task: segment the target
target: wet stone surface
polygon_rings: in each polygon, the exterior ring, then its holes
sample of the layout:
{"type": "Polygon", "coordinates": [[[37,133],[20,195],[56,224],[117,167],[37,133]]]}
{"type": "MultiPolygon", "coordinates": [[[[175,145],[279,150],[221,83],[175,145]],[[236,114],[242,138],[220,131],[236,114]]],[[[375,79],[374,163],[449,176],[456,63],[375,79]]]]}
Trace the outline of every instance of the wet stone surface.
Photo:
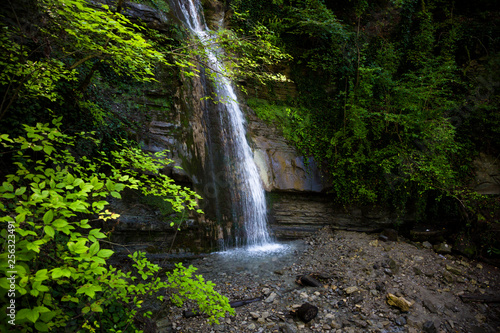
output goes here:
{"type": "Polygon", "coordinates": [[[456,256],[438,254],[419,243],[410,243],[401,238],[397,241],[381,241],[378,234],[368,234],[343,231],[335,231],[325,228],[306,240],[285,244],[283,249],[267,252],[250,252],[241,250],[220,254],[213,254],[191,262],[205,278],[215,283],[219,292],[231,301],[254,298],[262,296],[263,300],[236,308],[236,315],[222,318],[218,325],[210,325],[204,317],[183,318],[182,311],[192,307],[188,304],[182,309],[174,307],[168,300],[161,306],[161,315],[155,319],[158,332],[387,332],[487,332],[500,332],[500,307],[499,303],[463,302],[459,296],[472,294],[499,296],[500,271],[495,267],[456,256]],[[305,303],[309,303],[319,308],[317,316],[306,324],[289,313],[305,303]],[[302,287],[295,282],[296,276],[315,272],[323,287],[302,287]],[[388,305],[389,293],[398,305],[388,305]]]}

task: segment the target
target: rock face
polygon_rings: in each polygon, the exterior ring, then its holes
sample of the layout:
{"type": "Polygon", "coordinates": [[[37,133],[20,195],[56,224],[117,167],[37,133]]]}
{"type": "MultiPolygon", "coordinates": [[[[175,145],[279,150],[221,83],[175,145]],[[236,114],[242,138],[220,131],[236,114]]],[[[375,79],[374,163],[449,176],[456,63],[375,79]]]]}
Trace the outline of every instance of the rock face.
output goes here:
{"type": "MultiPolygon", "coordinates": [[[[218,133],[224,130],[225,125],[216,112],[208,111],[214,103],[203,98],[212,94],[211,88],[203,74],[194,78],[183,78],[172,86],[172,79],[162,79],[170,69],[160,69],[157,89],[144,91],[141,103],[144,107],[142,111],[148,114],[150,118],[142,133],[134,133],[144,149],[151,152],[168,151],[167,156],[175,162],[163,171],[177,182],[193,188],[205,199],[199,203],[206,215],[190,216],[191,220],[195,221],[212,231],[203,231],[205,236],[217,239],[224,238],[235,228],[231,220],[237,219],[231,211],[231,203],[238,199],[230,196],[232,183],[224,174],[232,166],[224,163],[225,157],[221,147],[226,139],[218,133]],[[182,170],[174,167],[182,165],[182,170]]],[[[373,230],[390,226],[393,220],[387,211],[373,207],[342,207],[333,205],[331,198],[325,194],[329,186],[313,159],[300,156],[275,128],[258,119],[253,111],[245,105],[244,98],[240,98],[241,109],[246,113],[247,136],[265,189],[267,193],[270,226],[277,237],[289,239],[306,236],[327,224],[338,229],[373,230]]],[[[146,21],[150,27],[161,31],[167,25],[178,20],[148,6],[126,2],[123,13],[132,19],[146,21]]],[[[215,26],[221,20],[223,8],[220,2],[206,0],[204,4],[209,15],[206,21],[215,26]]],[[[292,95],[296,92],[293,83],[286,83],[281,92],[281,97],[292,95]]],[[[142,215],[129,210],[122,218],[142,215]]],[[[161,224],[149,223],[158,226],[155,230],[163,232],[161,224]]],[[[256,96],[265,97],[262,93],[255,91],[256,96]]],[[[175,15],[175,8],[171,5],[171,12],[175,15]]],[[[137,230],[144,228],[137,225],[137,230]]]]}
{"type": "Polygon", "coordinates": [[[472,185],[475,191],[480,194],[500,194],[500,161],[493,156],[480,153],[479,157],[474,161],[475,172],[476,174],[475,180],[472,185]]]}
{"type": "Polygon", "coordinates": [[[369,206],[362,207],[350,206],[343,207],[332,203],[332,198],[325,194],[305,192],[288,193],[278,192],[273,192],[269,194],[269,207],[271,211],[271,218],[270,225],[278,238],[288,239],[299,238],[306,236],[320,229],[322,226],[329,225],[335,229],[355,230],[364,231],[372,231],[389,227],[393,224],[395,217],[388,211],[379,207],[369,206]]]}
{"type": "Polygon", "coordinates": [[[251,140],[254,154],[254,160],[259,170],[266,192],[280,191],[291,192],[313,192],[318,193],[323,191],[327,186],[315,162],[312,158],[306,158],[298,154],[295,148],[288,144],[281,134],[276,129],[266,124],[255,116],[254,112],[247,107],[245,109],[248,121],[248,133],[251,140]]]}

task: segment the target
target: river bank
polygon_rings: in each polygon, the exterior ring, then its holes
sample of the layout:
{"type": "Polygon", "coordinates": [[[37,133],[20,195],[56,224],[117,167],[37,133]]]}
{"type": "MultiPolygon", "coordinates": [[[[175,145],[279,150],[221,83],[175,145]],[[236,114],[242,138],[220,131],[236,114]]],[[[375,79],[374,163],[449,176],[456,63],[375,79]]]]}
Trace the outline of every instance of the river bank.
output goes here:
{"type": "Polygon", "coordinates": [[[379,235],[333,230],[325,228],[304,241],[293,243],[287,254],[276,254],[246,263],[242,256],[225,259],[218,255],[209,255],[192,263],[206,279],[215,282],[217,290],[231,301],[263,296],[263,300],[237,308],[236,315],[222,318],[219,325],[209,325],[203,317],[183,318],[182,311],[188,309],[189,305],[181,309],[173,307],[168,301],[163,305],[163,315],[156,319],[157,332],[387,332],[500,332],[500,307],[498,303],[484,302],[486,296],[499,297],[500,273],[499,268],[483,263],[469,260],[460,256],[439,254],[419,243],[413,243],[405,240],[393,241],[381,241],[379,235]],[[289,314],[307,301],[319,309],[316,317],[307,324],[289,314]],[[295,281],[297,276],[314,272],[322,287],[300,287],[295,281]],[[408,310],[387,303],[389,294],[410,306],[408,310]],[[475,295],[484,299],[478,302],[466,302],[466,296],[475,295]]]}

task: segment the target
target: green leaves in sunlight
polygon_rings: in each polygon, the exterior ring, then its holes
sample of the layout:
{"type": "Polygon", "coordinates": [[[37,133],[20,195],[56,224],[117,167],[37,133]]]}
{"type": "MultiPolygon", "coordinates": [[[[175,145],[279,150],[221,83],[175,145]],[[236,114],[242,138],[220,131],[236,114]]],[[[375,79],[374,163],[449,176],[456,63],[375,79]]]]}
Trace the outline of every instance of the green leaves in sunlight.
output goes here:
{"type": "Polygon", "coordinates": [[[10,152],[17,169],[14,173],[5,176],[0,187],[0,209],[3,213],[0,222],[4,226],[0,240],[1,257],[0,299],[3,305],[0,315],[0,329],[7,332],[6,306],[10,302],[7,296],[10,285],[7,280],[12,271],[16,271],[16,324],[24,332],[69,330],[74,331],[103,329],[114,332],[119,327],[135,331],[135,316],[150,316],[152,312],[140,312],[143,301],[149,297],[164,298],[158,293],[168,288],[178,288],[182,299],[194,299],[209,316],[210,321],[215,322],[227,312],[233,313],[226,298],[219,295],[210,284],[192,276],[191,269],[186,270],[179,266],[179,270],[160,279],[160,267],[148,261],[143,252],[130,254],[134,269],[125,273],[106,263],[115,252],[107,247],[106,235],[91,222],[117,219],[119,215],[108,210],[108,197],[120,197],[120,192],[128,188],[140,191],[148,195],[157,196],[169,202],[175,211],[196,210],[199,196],[189,189],[178,186],[160,171],[171,161],[162,154],[148,154],[124,141],[117,143],[117,150],[89,158],[79,158],[70,151],[76,140],[86,140],[97,145],[91,134],[84,133],[74,136],[63,134],[60,129],[61,118],[53,120],[53,125],[39,123],[35,126],[24,126],[26,134],[15,138],[0,135],[0,144],[10,152]],[[109,317],[103,314],[110,308],[122,315],[109,317]]]}

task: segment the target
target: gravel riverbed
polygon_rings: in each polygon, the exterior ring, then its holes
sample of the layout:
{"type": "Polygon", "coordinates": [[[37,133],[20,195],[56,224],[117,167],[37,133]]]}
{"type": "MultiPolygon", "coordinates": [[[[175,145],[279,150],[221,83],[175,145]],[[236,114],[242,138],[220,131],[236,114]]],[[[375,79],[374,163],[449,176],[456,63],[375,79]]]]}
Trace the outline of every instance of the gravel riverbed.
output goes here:
{"type": "Polygon", "coordinates": [[[158,332],[338,332],[431,332],[500,332],[500,304],[487,299],[477,302],[464,302],[467,296],[486,297],[500,297],[500,272],[498,268],[481,262],[472,261],[461,256],[436,254],[427,244],[415,243],[401,239],[397,241],[381,241],[379,235],[335,230],[324,228],[306,240],[289,243],[284,251],[266,254],[256,252],[215,254],[195,260],[191,264],[199,269],[197,273],[216,284],[218,292],[228,297],[230,301],[262,297],[262,300],[236,308],[236,315],[222,318],[219,324],[210,325],[204,317],[184,318],[181,312],[189,308],[189,303],[183,308],[176,308],[167,301],[163,304],[162,316],[155,319],[158,332]],[[317,316],[307,323],[290,314],[305,302],[318,307],[317,316]],[[295,282],[298,275],[311,274],[321,282],[321,287],[301,286],[295,282]],[[388,305],[388,296],[396,299],[395,305],[388,305]]]}

